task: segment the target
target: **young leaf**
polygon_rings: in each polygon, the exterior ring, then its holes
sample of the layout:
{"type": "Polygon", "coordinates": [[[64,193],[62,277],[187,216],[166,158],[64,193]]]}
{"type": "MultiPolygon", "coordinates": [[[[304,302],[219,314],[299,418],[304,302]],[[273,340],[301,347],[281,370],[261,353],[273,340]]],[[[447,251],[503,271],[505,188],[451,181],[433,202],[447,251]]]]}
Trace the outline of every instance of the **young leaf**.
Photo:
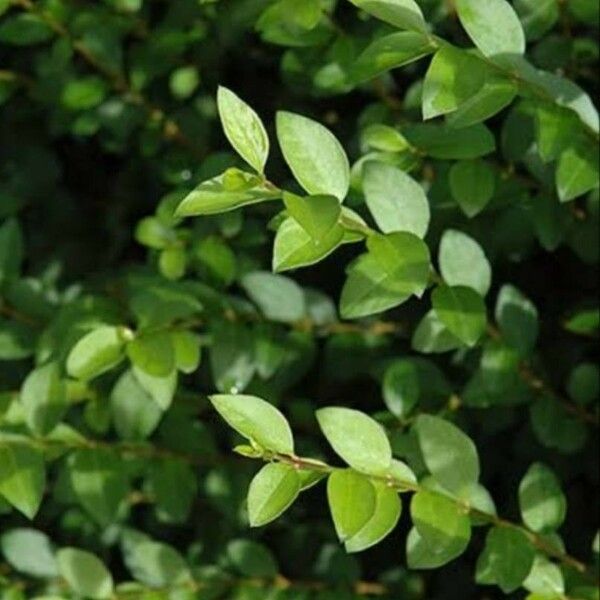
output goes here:
{"type": "Polygon", "coordinates": [[[480,295],[471,288],[460,286],[451,287],[447,286],[440,286],[432,293],[432,302],[435,313],[452,334],[469,346],[474,346],[483,334],[487,323],[485,304],[480,295]]]}
{"type": "Polygon", "coordinates": [[[402,505],[399,497],[397,491],[380,482],[371,484],[375,487],[376,494],[375,509],[374,513],[364,526],[354,535],[345,541],[345,548],[347,552],[353,553],[363,551],[377,544],[389,534],[396,526],[400,517],[402,505]]]}
{"type": "Polygon", "coordinates": [[[410,507],[413,523],[424,543],[438,554],[447,556],[456,557],[466,549],[471,537],[471,527],[468,515],[460,509],[458,505],[448,497],[438,493],[422,490],[413,496],[410,507]]]}
{"type": "Polygon", "coordinates": [[[425,464],[436,481],[448,491],[459,496],[467,492],[478,482],[480,471],[479,460],[477,450],[472,440],[454,425],[441,418],[428,415],[420,415],[417,420],[415,426],[421,451],[425,464]]]}
{"type": "Polygon", "coordinates": [[[104,564],[94,554],[75,548],[70,547],[59,550],[56,556],[59,572],[73,592],[77,595],[95,600],[104,600],[112,597],[114,586],[112,576],[104,564]]]}
{"type": "Polygon", "coordinates": [[[429,278],[430,266],[429,250],[425,243],[415,235],[407,232],[395,232],[385,236],[379,235],[370,236],[367,242],[369,252],[360,256],[348,268],[348,278],[342,291],[341,300],[341,313],[344,318],[356,318],[380,312],[401,304],[413,294],[419,296],[425,290],[429,278]]]}
{"type": "Polygon", "coordinates": [[[244,395],[215,395],[210,397],[211,403],[228,424],[240,434],[263,448],[273,452],[288,454],[293,454],[294,450],[293,436],[287,420],[279,410],[267,402],[257,397],[244,395]]]}
{"type": "Polygon", "coordinates": [[[428,200],[422,187],[411,177],[403,171],[389,164],[371,161],[366,164],[363,171],[363,188],[367,204],[371,213],[382,232],[404,231],[412,233],[421,238],[426,234],[430,219],[430,212],[428,200]]]}
{"type": "Polygon", "coordinates": [[[484,55],[490,57],[508,55],[522,55],[525,51],[525,35],[517,14],[507,0],[457,0],[456,7],[460,21],[475,44],[484,55]]]}
{"type": "Polygon", "coordinates": [[[400,29],[410,29],[427,33],[428,29],[421,10],[417,3],[413,0],[350,0],[355,6],[400,29]]]}
{"type": "Polygon", "coordinates": [[[89,380],[113,368],[123,360],[126,337],[123,328],[112,326],[100,326],[83,336],[71,350],[67,358],[66,370],[72,377],[83,380],[89,380]]]}
{"type": "Polygon", "coordinates": [[[358,533],[369,521],[375,513],[377,496],[375,488],[367,477],[348,469],[349,470],[337,470],[330,474],[327,484],[327,493],[329,505],[337,534],[340,541],[345,542],[358,533]]]}
{"type": "Polygon", "coordinates": [[[38,449],[22,444],[16,444],[5,445],[0,441],[0,497],[4,497],[8,502],[27,517],[32,520],[38,510],[41,503],[45,484],[45,467],[42,453],[38,449]]]}
{"type": "Polygon", "coordinates": [[[288,213],[306,232],[313,240],[316,245],[320,244],[324,238],[326,239],[328,235],[338,222],[341,214],[341,207],[339,201],[333,196],[321,195],[305,197],[298,196],[285,191],[283,197],[288,213]]]}
{"type": "Polygon", "coordinates": [[[447,285],[454,286],[465,286],[470,287],[483,296],[488,293],[491,283],[491,266],[480,245],[471,237],[457,230],[449,229],[444,232],[441,240],[439,250],[439,265],[441,274],[447,285]]]}
{"type": "Polygon", "coordinates": [[[535,552],[524,533],[518,530],[506,527],[494,527],[488,533],[484,550],[480,556],[477,565],[476,582],[486,584],[497,584],[505,594],[511,593],[520,587],[530,572],[534,562],[535,552]]]}
{"type": "Polygon", "coordinates": [[[278,463],[271,463],[262,467],[250,484],[248,495],[248,509],[250,525],[254,527],[262,526],[276,519],[294,502],[300,492],[301,481],[297,471],[290,466],[278,463]]]}
{"type": "Polygon", "coordinates": [[[53,361],[32,371],[24,381],[21,391],[20,398],[25,410],[28,425],[33,432],[40,435],[48,434],[58,423],[66,411],[68,405],[67,401],[66,384],[61,375],[59,364],[53,361]]]}
{"type": "Polygon", "coordinates": [[[290,278],[280,275],[267,272],[256,271],[245,275],[241,280],[241,284],[250,298],[259,306],[262,312],[269,320],[287,323],[298,322],[305,317],[306,308],[304,296],[301,288],[290,278]]]}
{"type": "Polygon", "coordinates": [[[338,407],[329,407],[318,410],[316,414],[321,430],[337,454],[349,465],[358,471],[371,474],[383,474],[389,469],[392,457],[390,443],[382,427],[375,421],[363,413],[353,409],[338,407]]]}
{"type": "Polygon", "coordinates": [[[348,160],[345,151],[339,142],[329,130],[319,123],[297,114],[286,112],[278,112],[276,120],[277,130],[277,136],[285,159],[296,179],[307,192],[312,195],[322,194],[335,196],[338,200],[342,201],[348,192],[350,180],[350,172],[348,160]]]}
{"type": "Polygon", "coordinates": [[[267,133],[261,120],[254,110],[229,89],[219,85],[217,96],[218,111],[225,134],[231,144],[242,158],[259,173],[263,173],[269,151],[269,141],[267,133]]]}
{"type": "Polygon", "coordinates": [[[492,198],[495,190],[495,175],[493,169],[485,162],[481,160],[455,162],[452,166],[449,173],[449,185],[453,197],[459,205],[464,214],[471,218],[480,213],[487,205],[492,198]]]}
{"type": "Polygon", "coordinates": [[[531,529],[538,532],[550,532],[558,529],[565,519],[567,506],[566,499],[561,489],[560,483],[553,471],[541,463],[533,463],[519,484],[519,505],[524,523],[531,529]]]}
{"type": "Polygon", "coordinates": [[[121,504],[125,500],[129,487],[125,474],[123,461],[108,450],[100,448],[92,448],[79,450],[70,455],[68,462],[71,485],[76,496],[81,504],[99,524],[106,526],[116,521],[121,504]]]}

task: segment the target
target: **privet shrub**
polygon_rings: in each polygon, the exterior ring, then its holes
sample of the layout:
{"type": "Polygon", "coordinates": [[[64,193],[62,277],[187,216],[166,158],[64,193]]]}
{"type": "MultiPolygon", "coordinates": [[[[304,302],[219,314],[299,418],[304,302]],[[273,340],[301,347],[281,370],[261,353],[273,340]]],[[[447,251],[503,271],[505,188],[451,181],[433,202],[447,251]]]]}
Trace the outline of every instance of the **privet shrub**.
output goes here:
{"type": "Polygon", "coordinates": [[[526,598],[530,600],[598,600],[598,286],[598,114],[587,92],[598,92],[598,0],[97,0],[0,0],[0,598],[345,600],[368,595],[396,599],[526,598]]]}

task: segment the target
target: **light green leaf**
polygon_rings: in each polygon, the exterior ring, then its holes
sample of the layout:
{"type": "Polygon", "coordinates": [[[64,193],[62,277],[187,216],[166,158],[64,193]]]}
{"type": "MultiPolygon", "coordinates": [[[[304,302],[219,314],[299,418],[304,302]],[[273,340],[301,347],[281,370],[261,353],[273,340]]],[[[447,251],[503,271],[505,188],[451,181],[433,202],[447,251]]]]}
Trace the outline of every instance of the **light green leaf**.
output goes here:
{"type": "Polygon", "coordinates": [[[371,235],[367,241],[368,252],[360,256],[347,269],[348,277],[341,294],[341,313],[344,318],[356,318],[380,312],[401,304],[412,295],[420,296],[427,286],[430,269],[430,259],[428,247],[419,237],[407,232],[396,232],[385,235],[371,235]]]}
{"type": "Polygon", "coordinates": [[[421,10],[418,5],[414,0],[350,0],[355,6],[392,25],[400,29],[408,29],[428,33],[428,28],[421,10]]]}
{"type": "Polygon", "coordinates": [[[506,527],[494,527],[488,533],[484,550],[480,556],[477,564],[476,581],[483,584],[497,584],[505,594],[509,594],[521,586],[530,572],[534,563],[535,552],[524,533],[518,530],[506,527]]]}
{"type": "Polygon", "coordinates": [[[174,216],[181,217],[216,214],[232,210],[270,200],[278,199],[281,194],[279,190],[261,180],[257,176],[235,169],[230,169],[223,174],[200,184],[185,197],[178,206],[174,216]]]}
{"type": "Polygon", "coordinates": [[[89,380],[111,369],[120,363],[124,357],[124,348],[127,334],[124,328],[112,326],[100,326],[83,336],[71,350],[67,358],[66,368],[69,375],[78,379],[89,380]]]}
{"type": "Polygon", "coordinates": [[[32,520],[38,510],[41,503],[45,484],[45,467],[42,453],[35,448],[22,444],[15,443],[5,444],[0,440],[0,494],[13,506],[27,517],[32,520]]]}
{"type": "Polygon", "coordinates": [[[556,182],[559,198],[561,202],[568,202],[598,187],[599,181],[598,148],[590,148],[586,150],[578,147],[571,147],[563,152],[560,156],[556,173],[556,182]]]}
{"type": "Polygon", "coordinates": [[[453,334],[468,346],[474,346],[484,333],[487,325],[486,308],[483,300],[479,294],[471,288],[460,286],[449,287],[444,285],[436,288],[432,295],[433,308],[438,318],[448,329],[453,334]]]}
{"type": "Polygon", "coordinates": [[[56,557],[60,574],[66,581],[69,587],[78,595],[95,600],[104,600],[112,597],[114,586],[112,576],[104,564],[94,554],[75,548],[67,547],[58,551],[56,557]]]}
{"type": "Polygon", "coordinates": [[[304,319],[306,311],[305,299],[301,287],[290,278],[280,275],[267,272],[257,271],[245,275],[240,283],[248,295],[260,308],[262,312],[269,320],[287,323],[297,322],[304,319]]]}
{"type": "Polygon", "coordinates": [[[127,344],[126,351],[129,358],[134,366],[138,369],[152,376],[159,377],[164,377],[171,373],[175,367],[175,358],[173,346],[169,333],[164,331],[146,333],[142,332],[135,337],[132,341],[127,344]]]}
{"type": "Polygon", "coordinates": [[[257,397],[244,395],[215,395],[210,397],[210,401],[219,413],[230,426],[243,436],[256,443],[263,448],[271,451],[286,454],[293,454],[294,450],[293,436],[287,420],[279,410],[264,400],[257,397]]]}
{"type": "Polygon", "coordinates": [[[428,415],[422,415],[417,418],[415,427],[422,455],[427,468],[438,483],[449,492],[459,496],[468,492],[478,482],[480,471],[479,459],[477,450],[472,440],[453,424],[441,418],[428,415]]]}
{"type": "Polygon", "coordinates": [[[535,346],[539,331],[538,312],[534,304],[515,287],[506,283],[499,291],[495,311],[495,318],[500,328],[504,340],[510,345],[515,348],[524,356],[529,355],[535,346]]]}
{"type": "Polygon", "coordinates": [[[44,435],[50,432],[62,418],[68,406],[65,382],[62,378],[58,362],[51,362],[30,372],[24,382],[21,390],[20,399],[24,407],[28,426],[35,434],[44,435]]]}
{"type": "Polygon", "coordinates": [[[418,492],[413,496],[410,507],[412,520],[415,527],[426,546],[438,555],[454,558],[465,550],[470,540],[471,534],[471,527],[468,515],[453,500],[439,493],[423,490],[418,492]]]}
{"type": "Polygon", "coordinates": [[[380,475],[386,472],[390,467],[392,456],[390,444],[386,434],[382,427],[373,419],[361,412],[353,409],[338,407],[329,407],[318,410],[316,414],[321,430],[337,454],[349,465],[358,471],[371,474],[380,475]]]}
{"type": "Polygon", "coordinates": [[[71,454],[68,461],[71,486],[80,503],[98,523],[105,526],[116,521],[121,504],[124,501],[129,488],[124,469],[124,463],[117,455],[105,449],[99,448],[92,448],[79,450],[71,454]]]}
{"type": "Polygon", "coordinates": [[[267,133],[260,118],[253,109],[230,90],[219,85],[217,96],[218,111],[225,134],[231,144],[244,160],[258,172],[263,173],[269,152],[269,141],[267,133]]]}
{"type": "Polygon", "coordinates": [[[486,162],[479,160],[460,161],[453,164],[449,172],[449,184],[452,195],[464,213],[471,219],[482,211],[493,197],[496,183],[494,171],[486,162]]]}
{"type": "Polygon", "coordinates": [[[250,525],[254,527],[262,526],[274,520],[290,507],[300,493],[301,481],[297,471],[289,465],[278,463],[264,465],[251,482],[248,494],[248,509],[250,525]]]}
{"type": "Polygon", "coordinates": [[[132,371],[136,380],[143,389],[154,401],[158,405],[162,411],[166,411],[170,407],[174,397],[177,386],[178,378],[177,370],[173,369],[170,373],[163,377],[154,376],[133,366],[132,371]]]}
{"type": "Polygon", "coordinates": [[[49,579],[56,577],[58,573],[53,551],[50,540],[45,534],[37,530],[28,528],[16,528],[8,530],[0,536],[0,547],[7,562],[19,572],[33,577],[49,579]]]}
{"type": "Polygon", "coordinates": [[[375,545],[385,538],[396,526],[400,517],[402,505],[399,497],[397,491],[380,482],[371,484],[375,487],[376,494],[375,509],[374,513],[364,526],[354,535],[344,543],[346,551],[351,553],[360,552],[375,545]]]}
{"type": "Polygon", "coordinates": [[[547,558],[539,554],[535,557],[533,566],[525,581],[523,583],[523,587],[532,593],[540,595],[540,600],[544,600],[550,598],[558,599],[563,597],[565,592],[565,583],[563,574],[559,565],[552,562],[547,558]]]}
{"type": "Polygon", "coordinates": [[[449,229],[444,232],[440,243],[438,260],[441,274],[446,284],[450,286],[466,286],[472,288],[482,296],[486,296],[491,284],[491,266],[481,247],[476,240],[457,230],[449,229]]]}
{"type": "Polygon", "coordinates": [[[198,369],[201,359],[201,341],[198,335],[186,330],[171,332],[171,341],[175,355],[175,365],[178,370],[186,374],[190,374],[194,372],[198,369]]]}
{"type": "Polygon", "coordinates": [[[519,484],[519,505],[524,523],[531,529],[538,532],[550,532],[558,529],[565,519],[567,503],[558,479],[552,470],[542,463],[533,463],[519,484]]]}
{"type": "Polygon", "coordinates": [[[452,540],[442,546],[437,546],[427,543],[420,534],[416,527],[412,527],[409,532],[406,544],[407,564],[410,569],[435,569],[440,567],[455,559],[464,552],[466,547],[464,539],[459,537],[451,538],[452,540]]]}
{"type": "Polygon", "coordinates": [[[348,192],[350,179],[350,170],[348,160],[344,150],[340,143],[330,131],[318,122],[297,114],[286,112],[278,112],[276,120],[278,139],[285,159],[296,179],[307,192],[312,195],[332,195],[342,201],[348,192]]]}
{"type": "Polygon", "coordinates": [[[432,53],[435,48],[432,42],[427,36],[417,32],[408,31],[392,33],[375,39],[358,57],[351,65],[349,73],[349,80],[356,84],[367,81],[391,70],[413,62],[432,53]]]}
{"type": "Polygon", "coordinates": [[[391,126],[378,123],[374,123],[366,127],[361,133],[361,143],[373,149],[383,152],[402,152],[408,149],[408,142],[396,128],[391,126]]]}
{"type": "Polygon", "coordinates": [[[460,21],[475,44],[484,55],[490,57],[506,55],[522,55],[525,51],[525,35],[517,14],[507,0],[456,0],[456,7],[460,21]]]}
{"type": "Polygon", "coordinates": [[[366,164],[363,171],[363,188],[367,204],[379,228],[385,233],[396,231],[406,231],[412,233],[421,238],[426,234],[430,219],[430,212],[428,200],[421,185],[403,171],[389,164],[371,161],[366,164]]]}
{"type": "Polygon", "coordinates": [[[416,365],[410,359],[400,359],[395,361],[387,368],[383,379],[382,388],[383,396],[386,406],[390,412],[399,418],[406,418],[419,400],[421,389],[420,391],[419,374],[416,365]]]}
{"type": "Polygon", "coordinates": [[[293,218],[286,218],[279,227],[275,239],[273,253],[273,271],[279,272],[311,265],[320,261],[337,249],[343,243],[344,231],[343,226],[337,225],[330,229],[329,233],[317,243],[293,218]]]}
{"type": "Polygon", "coordinates": [[[314,241],[318,245],[326,238],[333,228],[337,225],[341,215],[341,207],[338,200],[333,196],[321,195],[305,197],[298,196],[288,192],[283,192],[283,199],[289,215],[299,224],[314,241]]]}
{"type": "Polygon", "coordinates": [[[437,316],[434,310],[429,310],[419,323],[413,333],[411,341],[411,345],[413,349],[419,352],[427,354],[434,353],[444,353],[461,347],[463,342],[450,332],[437,316]]]}
{"type": "Polygon", "coordinates": [[[329,505],[338,538],[343,542],[347,541],[359,532],[368,523],[375,513],[377,497],[375,488],[368,478],[351,470],[336,470],[329,476],[327,484],[327,493],[329,505]]]}

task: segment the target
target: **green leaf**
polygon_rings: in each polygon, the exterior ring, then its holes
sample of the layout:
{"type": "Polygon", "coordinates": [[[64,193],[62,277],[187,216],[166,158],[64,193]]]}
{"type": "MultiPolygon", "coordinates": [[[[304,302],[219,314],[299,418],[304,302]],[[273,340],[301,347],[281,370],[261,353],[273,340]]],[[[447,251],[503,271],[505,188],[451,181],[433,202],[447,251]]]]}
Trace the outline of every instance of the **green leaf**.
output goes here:
{"type": "Polygon", "coordinates": [[[487,325],[486,308],[482,297],[471,288],[463,286],[456,286],[452,287],[444,285],[436,288],[432,295],[432,305],[437,316],[453,335],[469,346],[474,346],[484,333],[487,325]]]}
{"type": "Polygon", "coordinates": [[[323,433],[337,454],[349,465],[358,471],[371,474],[380,475],[389,469],[392,457],[390,444],[386,434],[382,427],[373,419],[361,412],[353,409],[338,407],[329,407],[318,410],[316,414],[319,425],[323,433]]]}
{"type": "Polygon", "coordinates": [[[330,474],[327,484],[327,493],[330,510],[338,538],[343,542],[349,540],[366,526],[375,513],[377,500],[377,496],[375,488],[368,478],[351,470],[337,470],[330,474]]]}
{"type": "Polygon", "coordinates": [[[184,524],[188,518],[198,491],[197,477],[193,467],[185,461],[174,458],[169,458],[164,460],[156,461],[150,466],[149,481],[156,504],[156,511],[158,519],[162,522],[177,524],[184,524]]]}
{"type": "Polygon", "coordinates": [[[61,97],[61,101],[64,107],[69,110],[78,111],[89,110],[99,105],[104,99],[109,89],[105,80],[98,76],[91,75],[85,77],[69,80],[63,90],[61,97]]]}
{"type": "Polygon", "coordinates": [[[428,415],[419,415],[415,425],[420,448],[426,466],[436,481],[448,491],[456,495],[460,496],[468,492],[478,482],[480,470],[478,453],[473,441],[454,425],[444,419],[428,415]]]}
{"type": "Polygon", "coordinates": [[[496,183],[494,171],[486,162],[479,160],[460,161],[453,164],[449,172],[449,182],[452,195],[464,213],[470,218],[474,217],[484,209],[493,197],[496,183]]]}
{"type": "Polygon", "coordinates": [[[294,445],[292,432],[286,419],[280,411],[272,405],[258,397],[243,395],[215,395],[210,397],[211,403],[228,424],[240,434],[263,448],[273,452],[288,454],[294,454],[294,445]]]}
{"type": "Polygon", "coordinates": [[[171,337],[167,331],[159,331],[157,332],[139,333],[134,339],[127,344],[126,351],[129,358],[133,365],[138,369],[152,376],[159,377],[164,377],[170,374],[175,367],[175,355],[171,337]]]}
{"type": "Polygon", "coordinates": [[[240,283],[252,301],[257,304],[266,318],[270,320],[286,323],[291,323],[300,321],[305,317],[306,311],[305,299],[301,288],[290,278],[280,275],[267,272],[256,271],[245,275],[240,283]]]}
{"type": "Polygon", "coordinates": [[[506,283],[499,292],[495,309],[495,318],[500,328],[504,340],[519,351],[521,355],[526,356],[530,354],[535,346],[539,331],[538,312],[534,304],[515,287],[506,283]]]}
{"type": "Polygon", "coordinates": [[[27,517],[32,520],[38,510],[41,503],[45,484],[45,467],[42,452],[32,447],[18,443],[4,444],[0,439],[0,494],[13,506],[27,517]]]}
{"type": "Polygon", "coordinates": [[[266,579],[272,579],[277,575],[278,571],[277,561],[270,550],[262,544],[248,540],[241,539],[231,541],[227,546],[227,556],[237,571],[246,577],[266,579]]]}
{"type": "Polygon", "coordinates": [[[337,225],[330,229],[328,234],[317,243],[295,219],[287,217],[279,227],[275,239],[273,253],[273,270],[279,272],[311,265],[320,261],[337,249],[343,243],[344,231],[343,226],[337,225]]]}
{"type": "Polygon", "coordinates": [[[600,397],[600,367],[596,364],[589,362],[584,362],[577,365],[570,373],[567,384],[567,390],[570,397],[579,404],[584,405],[590,405],[600,397]]]}
{"type": "Polygon", "coordinates": [[[457,230],[449,229],[444,232],[440,243],[438,260],[441,274],[446,284],[450,286],[466,286],[472,288],[482,296],[486,296],[491,284],[491,266],[480,245],[471,237],[457,230]]]}
{"type": "Polygon", "coordinates": [[[285,191],[283,197],[288,213],[305,231],[313,240],[317,245],[327,238],[332,229],[337,225],[341,215],[341,207],[337,198],[331,196],[321,195],[305,197],[298,196],[285,191]]]}
{"type": "Polygon", "coordinates": [[[414,362],[408,359],[400,359],[393,362],[386,370],[384,375],[382,388],[384,401],[388,410],[398,418],[406,418],[418,402],[421,394],[418,370],[414,362]]]}
{"type": "Polygon", "coordinates": [[[113,368],[123,360],[126,335],[123,328],[112,326],[100,326],[86,334],[77,342],[68,355],[66,367],[69,375],[75,378],[83,380],[89,380],[113,368]]]}
{"type": "Polygon", "coordinates": [[[175,212],[175,216],[182,217],[217,214],[266,201],[280,198],[280,191],[269,184],[260,180],[257,176],[235,169],[230,169],[223,174],[201,183],[184,198],[178,206],[175,212]]]}
{"type": "Polygon", "coordinates": [[[494,527],[488,533],[484,550],[480,556],[477,565],[476,582],[486,584],[497,584],[505,594],[509,594],[521,586],[530,572],[534,562],[535,552],[524,533],[518,530],[506,527],[494,527]]]}
{"type": "Polygon", "coordinates": [[[164,412],[170,407],[176,391],[178,379],[177,371],[174,369],[167,375],[162,377],[151,375],[133,366],[132,371],[138,383],[143,389],[164,412]]]}
{"type": "Polygon", "coordinates": [[[518,17],[511,5],[505,0],[457,0],[456,7],[460,21],[475,44],[484,55],[490,57],[508,55],[522,55],[525,51],[525,35],[518,17]]]}
{"type": "Polygon", "coordinates": [[[6,560],[15,570],[26,575],[38,578],[51,579],[58,575],[56,562],[50,540],[47,535],[37,530],[28,528],[14,528],[7,531],[0,536],[0,547],[6,560]]]}
{"type": "Polygon", "coordinates": [[[559,19],[560,13],[558,0],[515,0],[514,6],[522,24],[528,40],[533,40],[538,39],[550,31],[559,19]]]}
{"type": "Polygon", "coordinates": [[[132,441],[140,441],[148,438],[157,426],[163,414],[163,410],[147,392],[142,387],[131,370],[127,370],[118,380],[111,393],[110,400],[110,406],[114,428],[121,439],[132,441]]]}
{"type": "Polygon", "coordinates": [[[461,347],[463,342],[450,332],[438,317],[434,310],[429,310],[421,320],[414,331],[412,336],[411,343],[412,348],[417,351],[425,354],[436,353],[444,353],[461,347]]]}
{"type": "Polygon", "coordinates": [[[104,600],[112,597],[114,586],[112,576],[104,564],[93,554],[76,548],[68,547],[58,551],[56,557],[60,574],[66,581],[69,587],[78,595],[96,600],[104,600]]]}
{"type": "Polygon", "coordinates": [[[419,532],[416,527],[412,527],[409,532],[406,544],[407,564],[410,569],[436,569],[446,564],[461,555],[465,550],[465,543],[463,538],[456,537],[442,546],[437,546],[429,544],[425,541],[419,532]]]}
{"type": "Polygon", "coordinates": [[[559,565],[555,564],[543,556],[538,554],[535,558],[533,566],[525,581],[523,583],[524,588],[533,593],[540,595],[539,600],[544,600],[550,598],[558,599],[564,597],[565,589],[565,583],[563,574],[559,565]]]}
{"type": "Polygon", "coordinates": [[[361,133],[361,143],[379,151],[386,152],[403,152],[409,148],[407,141],[397,129],[388,125],[374,123],[366,127],[361,133]]]}
{"type": "Polygon", "coordinates": [[[312,195],[332,195],[342,201],[348,192],[350,180],[350,172],[348,159],[343,148],[339,142],[329,130],[319,123],[303,116],[287,112],[278,112],[276,120],[277,130],[277,136],[285,159],[296,179],[307,192],[312,195]]]}
{"type": "Polygon", "coordinates": [[[175,355],[175,365],[178,370],[186,374],[194,373],[199,367],[201,360],[201,339],[195,334],[185,329],[180,331],[175,331],[171,333],[171,342],[173,346],[173,350],[175,355]]]}
{"type": "Polygon", "coordinates": [[[267,133],[261,120],[254,110],[229,89],[219,85],[217,96],[218,111],[226,137],[234,148],[245,161],[259,173],[263,173],[269,152],[269,141],[267,133]]]}
{"type": "Polygon", "coordinates": [[[52,30],[40,16],[27,12],[21,12],[5,19],[0,25],[0,43],[8,44],[18,46],[26,46],[41,43],[47,41],[52,38],[53,34],[52,30]]]}
{"type": "Polygon", "coordinates": [[[410,176],[394,166],[379,162],[368,162],[365,166],[363,172],[363,188],[367,204],[371,213],[382,232],[405,231],[412,233],[421,238],[426,234],[430,219],[430,212],[428,200],[422,187],[410,176]]]}
{"type": "Polygon", "coordinates": [[[467,547],[471,537],[471,527],[468,515],[453,500],[439,493],[423,490],[416,493],[412,498],[410,509],[413,523],[425,545],[439,555],[454,558],[463,552],[467,547]]]}
{"type": "Polygon", "coordinates": [[[408,31],[392,33],[375,39],[358,57],[352,64],[349,71],[349,78],[351,82],[356,84],[365,82],[391,70],[413,62],[432,53],[435,47],[430,39],[421,33],[408,31]]]}
{"type": "Polygon", "coordinates": [[[445,125],[421,124],[406,126],[402,132],[413,146],[426,155],[439,159],[456,159],[469,160],[490,154],[495,148],[494,136],[486,126],[479,124],[457,129],[445,125]]]}
{"type": "Polygon", "coordinates": [[[367,242],[368,252],[360,256],[347,268],[348,278],[342,291],[341,300],[341,313],[344,318],[356,318],[380,312],[399,305],[405,301],[412,295],[420,296],[427,286],[430,269],[430,259],[428,247],[419,237],[407,232],[397,232],[385,235],[371,235],[367,242]]]}
{"type": "Polygon", "coordinates": [[[363,551],[375,545],[385,538],[396,526],[400,518],[402,505],[399,497],[397,491],[380,482],[372,483],[376,492],[375,509],[373,514],[364,526],[355,534],[345,541],[345,548],[347,552],[353,553],[363,551]]]}
{"type": "Polygon", "coordinates": [[[424,19],[423,14],[417,3],[413,0],[350,0],[355,6],[388,23],[400,29],[409,29],[428,33],[428,27],[424,19]]]}
{"type": "Polygon", "coordinates": [[[598,149],[590,148],[586,150],[578,147],[571,147],[563,152],[560,156],[556,173],[556,182],[559,198],[561,202],[568,202],[598,187],[599,182],[598,149]]]}
{"type": "Polygon", "coordinates": [[[197,68],[194,66],[183,66],[174,70],[169,77],[169,88],[172,95],[179,100],[184,100],[190,97],[197,88],[200,83],[200,75],[197,68]]]}
{"type": "Polygon", "coordinates": [[[120,507],[125,498],[129,488],[124,469],[124,463],[117,455],[105,449],[99,448],[92,448],[79,450],[71,454],[68,461],[71,486],[80,503],[99,524],[106,526],[116,521],[120,507]]]}
{"type": "Polygon", "coordinates": [[[538,532],[550,532],[559,528],[565,519],[567,503],[558,479],[552,470],[542,463],[533,463],[519,484],[519,505],[524,523],[531,529],[538,532]]]}
{"type": "Polygon", "coordinates": [[[44,435],[50,432],[62,418],[68,406],[66,388],[66,383],[62,378],[58,362],[51,362],[30,372],[22,385],[20,398],[25,410],[27,423],[30,429],[38,435],[44,435]]]}
{"type": "Polygon", "coordinates": [[[18,277],[23,259],[23,235],[17,219],[9,218],[0,227],[0,285],[1,285],[18,277]]]}
{"type": "Polygon", "coordinates": [[[248,494],[248,509],[250,525],[254,527],[262,526],[274,520],[290,507],[300,493],[301,481],[297,471],[289,465],[277,463],[264,465],[251,482],[248,494]]]}

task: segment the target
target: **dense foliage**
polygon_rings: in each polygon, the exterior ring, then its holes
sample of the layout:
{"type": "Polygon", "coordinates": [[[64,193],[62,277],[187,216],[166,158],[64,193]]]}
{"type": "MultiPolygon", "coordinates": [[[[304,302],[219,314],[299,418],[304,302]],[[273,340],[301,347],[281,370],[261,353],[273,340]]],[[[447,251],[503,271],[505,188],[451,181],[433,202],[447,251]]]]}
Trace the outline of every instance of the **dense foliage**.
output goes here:
{"type": "Polygon", "coordinates": [[[407,600],[526,598],[530,600],[598,600],[599,289],[598,114],[591,99],[598,91],[598,0],[46,0],[0,0],[0,599],[342,600],[368,596],[407,600]]]}

